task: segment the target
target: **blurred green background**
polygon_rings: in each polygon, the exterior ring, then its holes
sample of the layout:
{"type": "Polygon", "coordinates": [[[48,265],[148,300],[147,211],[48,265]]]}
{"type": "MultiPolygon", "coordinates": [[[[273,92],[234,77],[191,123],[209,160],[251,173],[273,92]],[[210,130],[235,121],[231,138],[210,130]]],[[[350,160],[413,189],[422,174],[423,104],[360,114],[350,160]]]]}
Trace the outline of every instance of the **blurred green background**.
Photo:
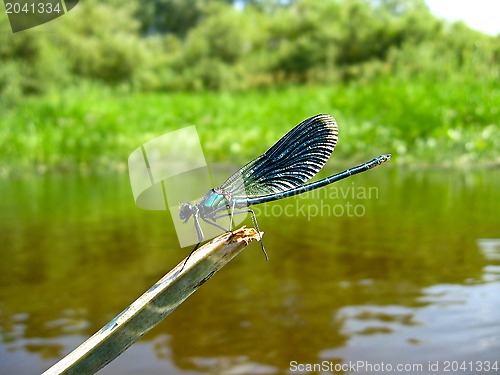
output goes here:
{"type": "Polygon", "coordinates": [[[0,174],[40,171],[122,169],[130,151],[145,141],[175,128],[194,124],[202,128],[201,136],[205,151],[213,161],[243,162],[257,155],[254,149],[259,140],[269,145],[301,120],[322,111],[332,114],[340,124],[340,142],[335,154],[336,160],[351,160],[375,153],[392,152],[398,164],[451,166],[494,165],[500,164],[500,36],[492,36],[470,29],[463,23],[446,23],[432,15],[423,0],[283,1],[274,0],[248,1],[159,0],[153,1],[87,0],[56,21],[16,34],[11,33],[7,17],[0,17],[0,145],[0,174]]]}

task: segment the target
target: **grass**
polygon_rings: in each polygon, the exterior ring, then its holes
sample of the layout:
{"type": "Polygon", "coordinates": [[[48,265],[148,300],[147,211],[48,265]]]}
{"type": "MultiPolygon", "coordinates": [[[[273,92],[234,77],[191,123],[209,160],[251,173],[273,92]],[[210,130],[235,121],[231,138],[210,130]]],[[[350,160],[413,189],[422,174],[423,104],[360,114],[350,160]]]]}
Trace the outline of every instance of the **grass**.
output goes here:
{"type": "Polygon", "coordinates": [[[41,97],[31,97],[15,108],[6,108],[0,120],[0,175],[67,170],[107,171],[124,169],[130,152],[146,141],[169,131],[193,124],[197,127],[207,160],[211,162],[227,161],[243,163],[260,154],[296,124],[309,116],[320,113],[329,113],[336,117],[340,127],[340,140],[334,155],[341,162],[361,162],[382,153],[393,152],[395,162],[399,164],[453,166],[500,165],[500,89],[495,82],[432,82],[391,80],[379,80],[368,85],[312,86],[293,87],[275,90],[232,93],[130,93],[94,86],[75,88],[41,97]]]}

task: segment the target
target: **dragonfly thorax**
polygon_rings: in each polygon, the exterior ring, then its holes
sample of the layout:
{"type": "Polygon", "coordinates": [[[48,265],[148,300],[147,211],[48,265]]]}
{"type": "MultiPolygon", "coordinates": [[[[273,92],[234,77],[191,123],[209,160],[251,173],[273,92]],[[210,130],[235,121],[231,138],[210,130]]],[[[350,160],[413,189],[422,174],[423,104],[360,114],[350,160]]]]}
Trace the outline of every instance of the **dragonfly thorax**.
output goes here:
{"type": "Polygon", "coordinates": [[[179,215],[180,219],[187,222],[191,216],[199,216],[203,218],[213,218],[214,214],[219,211],[223,207],[229,207],[231,200],[231,195],[227,192],[222,189],[218,188],[214,188],[209,191],[201,200],[198,204],[193,205],[189,202],[181,205],[179,215]]]}
{"type": "Polygon", "coordinates": [[[225,207],[229,205],[231,199],[231,195],[219,188],[214,188],[209,191],[203,198],[197,206],[199,207],[200,211],[200,215],[204,217],[211,217],[214,213],[218,211],[223,207],[225,207]]]}

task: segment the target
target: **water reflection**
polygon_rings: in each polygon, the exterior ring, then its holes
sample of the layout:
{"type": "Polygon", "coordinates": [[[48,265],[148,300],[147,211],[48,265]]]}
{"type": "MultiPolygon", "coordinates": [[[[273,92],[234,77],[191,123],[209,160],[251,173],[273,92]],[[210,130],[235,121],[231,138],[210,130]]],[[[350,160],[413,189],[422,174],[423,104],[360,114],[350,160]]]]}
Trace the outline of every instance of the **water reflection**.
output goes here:
{"type": "MultiPolygon", "coordinates": [[[[425,171],[407,174],[389,169],[340,183],[338,189],[378,187],[378,196],[321,196],[323,204],[363,206],[364,215],[272,215],[271,207],[297,206],[293,198],[262,207],[259,221],[271,262],[264,262],[258,243],[247,249],[156,328],[100,373],[104,374],[289,373],[291,360],[303,363],[363,361],[401,363],[443,360],[493,360],[499,351],[500,303],[500,248],[498,240],[477,240],[500,237],[498,186],[500,172],[480,171],[463,173],[425,171]]],[[[186,255],[189,251],[179,249],[169,214],[135,208],[126,176],[100,178],[63,176],[0,182],[0,236],[2,240],[0,270],[0,373],[30,374],[43,371],[108,322],[186,255]]],[[[320,207],[317,196],[299,197],[301,206],[320,207]]]]}

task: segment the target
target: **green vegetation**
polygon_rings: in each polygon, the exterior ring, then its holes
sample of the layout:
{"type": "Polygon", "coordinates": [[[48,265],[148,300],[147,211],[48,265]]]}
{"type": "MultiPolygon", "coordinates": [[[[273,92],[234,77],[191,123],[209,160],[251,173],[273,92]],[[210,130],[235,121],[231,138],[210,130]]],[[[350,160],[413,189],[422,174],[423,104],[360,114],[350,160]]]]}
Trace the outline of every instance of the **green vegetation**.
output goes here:
{"type": "Polygon", "coordinates": [[[431,15],[422,0],[294,0],[290,1],[266,0],[241,1],[205,0],[157,0],[148,2],[113,0],[100,1],[88,0],[60,19],[34,29],[14,34],[10,32],[6,17],[0,17],[0,172],[4,175],[21,171],[121,169],[132,149],[149,139],[185,125],[197,124],[208,161],[243,162],[256,156],[302,119],[321,112],[331,113],[339,121],[341,136],[335,158],[342,161],[361,161],[381,153],[392,152],[397,163],[458,166],[500,163],[500,36],[493,37],[471,30],[461,23],[447,24],[431,15]]]}
{"type": "Polygon", "coordinates": [[[411,81],[405,82],[394,79],[377,81],[367,85],[363,84],[293,87],[276,90],[231,93],[219,92],[158,94],[154,93],[119,94],[114,90],[95,87],[84,91],[60,93],[27,99],[22,108],[0,117],[1,166],[4,174],[18,167],[22,170],[71,169],[75,168],[109,170],[123,167],[130,152],[144,142],[174,129],[193,124],[197,126],[207,158],[210,162],[223,161],[242,163],[258,155],[298,122],[311,115],[326,112],[335,116],[340,126],[340,139],[335,154],[335,160],[360,162],[382,153],[393,152],[396,162],[409,164],[464,165],[500,163],[500,129],[498,122],[500,107],[500,91],[494,82],[488,86],[480,84],[445,83],[411,81]]]}

